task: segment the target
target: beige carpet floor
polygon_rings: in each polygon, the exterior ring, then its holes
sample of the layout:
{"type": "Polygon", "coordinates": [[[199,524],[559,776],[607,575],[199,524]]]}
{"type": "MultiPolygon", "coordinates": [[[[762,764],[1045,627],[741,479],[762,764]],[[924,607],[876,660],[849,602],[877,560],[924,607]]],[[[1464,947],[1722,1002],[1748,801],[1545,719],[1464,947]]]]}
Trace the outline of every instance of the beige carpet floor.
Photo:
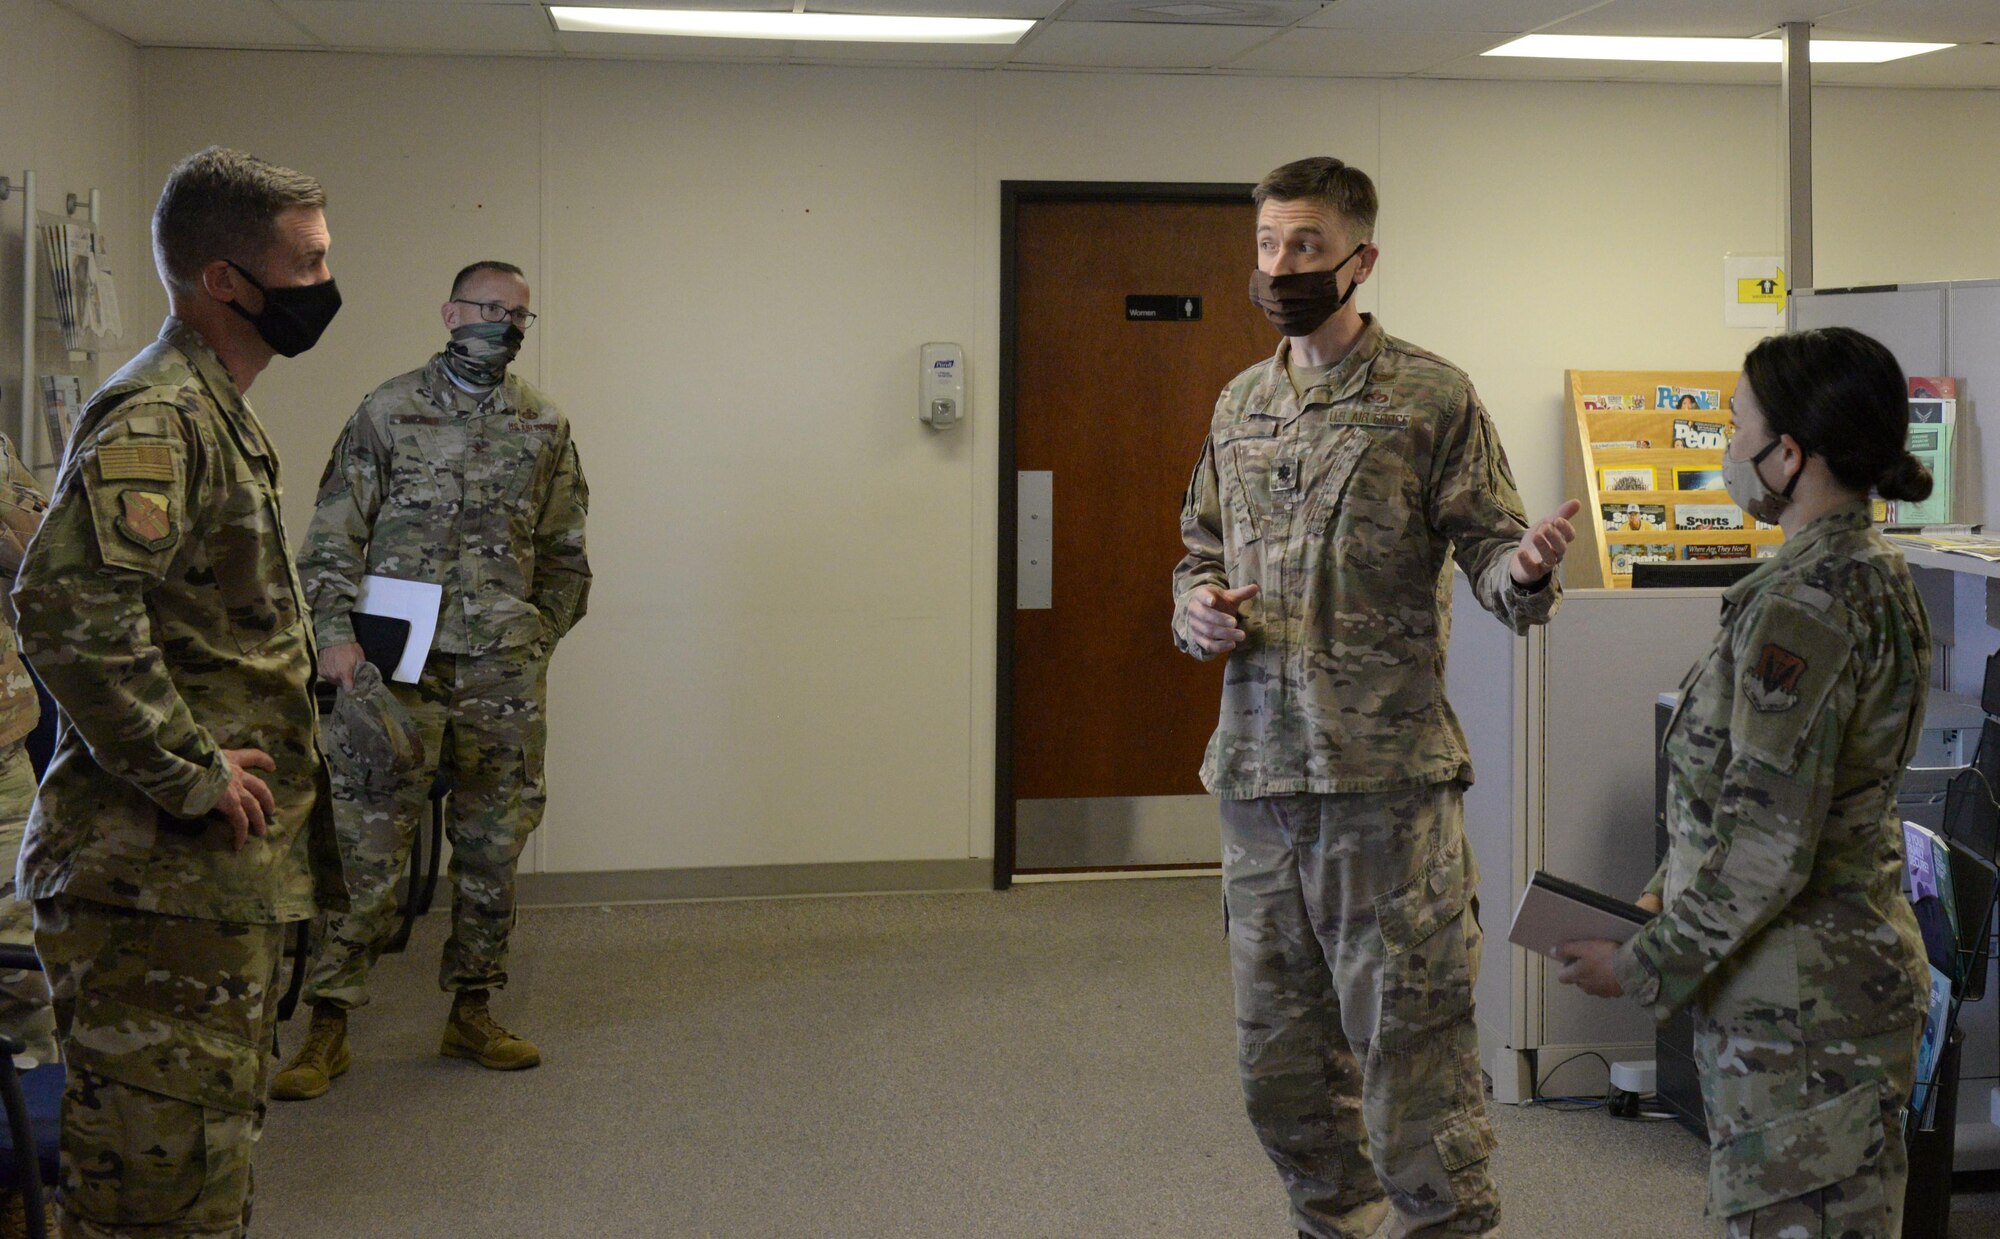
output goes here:
{"type": "MultiPolygon", "coordinates": [[[[376,972],[375,1002],[354,1016],[355,1066],[323,1100],[274,1104],[258,1159],[257,1235],[269,1239],[785,1239],[1289,1239],[1281,1191],[1243,1116],[1234,1075],[1230,1000],[1214,879],[1025,886],[1008,893],[527,910],[516,935],[513,983],[495,1003],[499,1017],[543,1046],[545,1066],[509,1076],[436,1055],[447,1000],[434,987],[445,914],[427,917],[407,955],[387,957],[376,972]]],[[[1622,1122],[1599,1113],[1498,1106],[1495,1170],[1512,1239],[1583,1236],[1671,1239],[1715,1234],[1701,1216],[1705,1148],[1677,1125],[1622,1122]]],[[[2000,1236],[2000,1192],[1958,1196],[1954,1236],[2000,1236]]]]}

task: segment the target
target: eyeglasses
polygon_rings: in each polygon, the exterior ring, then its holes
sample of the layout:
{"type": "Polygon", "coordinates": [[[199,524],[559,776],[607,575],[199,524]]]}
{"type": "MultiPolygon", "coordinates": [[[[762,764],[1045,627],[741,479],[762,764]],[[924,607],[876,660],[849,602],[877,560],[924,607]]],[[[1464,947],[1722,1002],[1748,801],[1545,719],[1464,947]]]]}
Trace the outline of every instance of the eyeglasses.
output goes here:
{"type": "Polygon", "coordinates": [[[505,320],[510,320],[524,331],[533,325],[538,316],[524,308],[511,308],[501,302],[476,302],[459,298],[452,298],[454,303],[476,306],[479,310],[483,320],[490,323],[495,323],[505,320]]]}

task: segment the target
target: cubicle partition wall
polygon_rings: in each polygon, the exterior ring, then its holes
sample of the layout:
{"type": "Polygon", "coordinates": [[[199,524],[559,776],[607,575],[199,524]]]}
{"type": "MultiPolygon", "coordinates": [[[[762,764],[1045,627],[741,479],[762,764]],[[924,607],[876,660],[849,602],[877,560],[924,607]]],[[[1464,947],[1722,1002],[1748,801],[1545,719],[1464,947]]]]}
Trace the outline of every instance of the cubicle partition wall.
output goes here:
{"type": "MultiPolygon", "coordinates": [[[[2000,524],[2000,428],[1990,435],[1982,426],[1984,408],[2000,411],[2000,279],[1805,291],[1792,296],[1789,313],[1792,329],[1846,325],[1877,337],[1894,352],[1907,375],[1955,376],[1960,382],[1954,442],[1954,521],[1969,524],[2000,524]]],[[[1955,556],[1912,551],[1908,557],[1929,610],[1937,649],[1936,686],[1978,695],[1987,657],[2000,647],[2000,566],[1955,556]]],[[[2000,1169],[2000,990],[1993,981],[2000,971],[1997,965],[1983,1001],[1963,1006],[1958,1022],[1965,1034],[1957,1115],[1956,1170],[2000,1169]]]]}
{"type": "Polygon", "coordinates": [[[1797,292],[1792,299],[1789,313],[1794,330],[1825,326],[1849,326],[1877,337],[1893,351],[1907,374],[1915,376],[1951,376],[1961,380],[1958,422],[1954,437],[1954,520],[1973,524],[1991,519],[2000,495],[2000,445],[1982,431],[1978,405],[1992,393],[2000,392],[2000,279],[1797,292]]]}
{"type": "Polygon", "coordinates": [[[1655,868],[1653,704],[1661,693],[1675,689],[1718,631],[1720,589],[1570,590],[1553,622],[1520,639],[1481,611],[1464,575],[1455,578],[1454,618],[1446,688],[1468,736],[1478,780],[1467,796],[1467,827],[1481,870],[1479,897],[1487,944],[1476,996],[1482,1055],[1499,1101],[1514,1104],[1541,1093],[1602,1095],[1608,1061],[1654,1058],[1654,1030],[1650,1018],[1630,1003],[1599,1001],[1554,981],[1559,965],[1505,943],[1506,928],[1529,875],[1538,868],[1610,893],[1636,897],[1655,868]]]}

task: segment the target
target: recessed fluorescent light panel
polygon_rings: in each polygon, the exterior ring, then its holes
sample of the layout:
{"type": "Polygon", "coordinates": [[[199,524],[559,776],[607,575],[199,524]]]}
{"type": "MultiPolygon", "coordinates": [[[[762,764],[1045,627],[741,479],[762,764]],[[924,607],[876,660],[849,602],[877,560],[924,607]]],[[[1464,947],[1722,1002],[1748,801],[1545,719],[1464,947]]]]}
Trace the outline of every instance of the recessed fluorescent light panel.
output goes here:
{"type": "MultiPolygon", "coordinates": [[[[1489,56],[1624,61],[1780,64],[1783,53],[1782,43],[1775,39],[1535,35],[1527,35],[1482,54],[1489,56]]],[[[1857,41],[1811,39],[1810,61],[1821,64],[1883,63],[1940,50],[1956,45],[1943,43],[1857,41]]]]}
{"type": "Polygon", "coordinates": [[[548,8],[559,31],[809,41],[963,44],[1013,44],[1035,23],[1023,20],[812,13],[552,6],[548,8]]]}

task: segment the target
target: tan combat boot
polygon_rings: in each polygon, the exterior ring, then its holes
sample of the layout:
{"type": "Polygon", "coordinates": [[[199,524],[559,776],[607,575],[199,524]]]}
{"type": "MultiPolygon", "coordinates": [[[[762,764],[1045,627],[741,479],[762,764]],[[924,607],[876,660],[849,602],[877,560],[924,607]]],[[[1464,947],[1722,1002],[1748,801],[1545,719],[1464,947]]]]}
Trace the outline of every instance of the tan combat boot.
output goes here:
{"type": "Polygon", "coordinates": [[[539,1050],[532,1042],[508,1032],[495,1021],[488,1008],[486,990],[460,992],[456,997],[442,1040],[440,1053],[445,1056],[471,1059],[484,1067],[496,1070],[517,1070],[535,1067],[541,1062],[539,1050]]]}
{"type": "Polygon", "coordinates": [[[330,1089],[332,1080],[347,1071],[351,1064],[351,1055],[346,1038],[347,1013],[344,1009],[329,1003],[316,1004],[306,1039],[292,1059],[272,1080],[271,1095],[274,1099],[301,1100],[320,1097],[330,1089]]]}

